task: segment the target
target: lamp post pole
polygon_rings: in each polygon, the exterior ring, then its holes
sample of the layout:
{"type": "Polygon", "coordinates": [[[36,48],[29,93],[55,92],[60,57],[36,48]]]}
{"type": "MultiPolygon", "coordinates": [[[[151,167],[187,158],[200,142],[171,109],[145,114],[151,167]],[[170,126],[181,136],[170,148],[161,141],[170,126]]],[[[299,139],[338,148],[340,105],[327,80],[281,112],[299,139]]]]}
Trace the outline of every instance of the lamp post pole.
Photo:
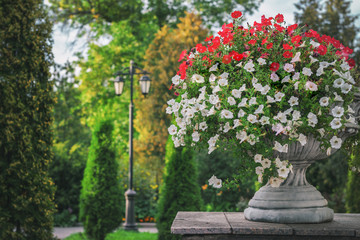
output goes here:
{"type": "Polygon", "coordinates": [[[130,77],[130,93],[129,116],[129,187],[127,191],[125,192],[126,206],[126,211],[124,229],[127,230],[138,231],[135,221],[135,199],[136,193],[133,189],[133,112],[134,108],[133,97],[133,84],[134,66],[134,62],[132,59],[130,62],[130,67],[129,71],[130,77]]]}
{"type": "MultiPolygon", "coordinates": [[[[129,180],[128,189],[125,193],[126,205],[125,219],[124,230],[138,231],[137,226],[135,220],[135,199],[136,193],[133,189],[133,114],[134,110],[133,95],[133,75],[147,74],[149,73],[147,72],[137,66],[136,65],[132,59],[130,62],[130,67],[123,69],[127,72],[119,72],[115,81],[114,80],[115,92],[119,97],[122,93],[124,85],[124,79],[120,76],[126,75],[130,75],[130,93],[129,116],[129,180]],[[138,73],[135,71],[137,70],[141,71],[138,73]]],[[[140,79],[140,85],[142,93],[146,96],[149,91],[151,81],[149,77],[144,75],[140,79]]]]}

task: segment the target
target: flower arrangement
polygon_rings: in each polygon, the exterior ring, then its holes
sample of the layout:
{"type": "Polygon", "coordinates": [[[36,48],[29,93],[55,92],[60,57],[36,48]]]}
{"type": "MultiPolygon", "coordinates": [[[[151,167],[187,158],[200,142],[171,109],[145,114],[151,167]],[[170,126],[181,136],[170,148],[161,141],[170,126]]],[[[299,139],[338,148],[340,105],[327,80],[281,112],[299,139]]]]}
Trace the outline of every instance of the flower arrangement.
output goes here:
{"type": "MultiPolygon", "coordinates": [[[[168,130],[176,147],[186,145],[207,147],[209,154],[217,148],[236,147],[243,158],[247,157],[247,162],[250,167],[254,167],[260,182],[265,178],[269,180],[272,187],[278,187],[293,169],[287,160],[276,157],[277,153],[287,152],[289,144],[299,142],[302,146],[306,145],[309,133],[321,142],[321,148],[330,155],[331,149],[340,149],[344,143],[338,134],[344,130],[346,124],[357,124],[353,114],[354,110],[350,107],[354,94],[357,90],[353,76],[355,61],[348,57],[353,51],[332,37],[321,35],[313,30],[305,31],[296,24],[285,27],[283,15],[279,14],[274,18],[263,16],[260,23],[254,22],[253,26],[244,27],[240,25],[242,13],[237,10],[231,14],[234,22],[222,25],[222,30],[218,32],[219,36],[209,36],[204,40],[205,44],[198,44],[190,52],[183,50],[178,61],[181,62],[178,73],[172,78],[172,86],[177,97],[168,101],[167,113],[174,115],[174,121],[168,130]]],[[[222,186],[221,180],[212,175],[208,184],[218,188],[222,186]]]]}

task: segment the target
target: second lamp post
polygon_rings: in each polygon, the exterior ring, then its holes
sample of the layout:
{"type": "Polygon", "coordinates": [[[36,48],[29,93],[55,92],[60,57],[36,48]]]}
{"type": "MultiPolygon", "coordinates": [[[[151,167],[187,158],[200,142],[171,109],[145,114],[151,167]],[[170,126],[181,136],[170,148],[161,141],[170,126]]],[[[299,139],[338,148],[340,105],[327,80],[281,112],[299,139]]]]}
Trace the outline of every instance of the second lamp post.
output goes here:
{"type": "Polygon", "coordinates": [[[138,231],[137,226],[135,220],[135,201],[134,203],[136,193],[133,189],[133,113],[134,109],[133,98],[133,75],[143,75],[139,81],[142,94],[146,96],[149,92],[151,79],[145,74],[149,74],[149,73],[140,68],[131,60],[130,63],[130,67],[125,68],[116,74],[117,76],[114,82],[115,92],[117,96],[121,95],[123,91],[125,82],[123,76],[129,75],[130,79],[130,93],[129,116],[129,180],[128,189],[125,193],[126,203],[125,224],[123,225],[125,230],[129,230],[138,231]]]}

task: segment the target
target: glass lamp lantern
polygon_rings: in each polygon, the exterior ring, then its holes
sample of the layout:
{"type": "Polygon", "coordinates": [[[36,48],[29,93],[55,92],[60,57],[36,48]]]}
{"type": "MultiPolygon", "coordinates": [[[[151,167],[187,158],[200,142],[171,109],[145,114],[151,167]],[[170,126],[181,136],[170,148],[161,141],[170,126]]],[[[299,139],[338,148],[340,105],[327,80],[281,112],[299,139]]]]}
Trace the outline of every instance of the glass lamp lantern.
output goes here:
{"type": "Polygon", "coordinates": [[[122,94],[124,86],[125,81],[124,80],[121,76],[117,76],[115,80],[114,81],[115,93],[118,97],[119,96],[122,94]]]}
{"type": "Polygon", "coordinates": [[[149,93],[150,86],[151,80],[147,75],[143,75],[140,79],[139,81],[142,94],[145,96],[149,93]]]}

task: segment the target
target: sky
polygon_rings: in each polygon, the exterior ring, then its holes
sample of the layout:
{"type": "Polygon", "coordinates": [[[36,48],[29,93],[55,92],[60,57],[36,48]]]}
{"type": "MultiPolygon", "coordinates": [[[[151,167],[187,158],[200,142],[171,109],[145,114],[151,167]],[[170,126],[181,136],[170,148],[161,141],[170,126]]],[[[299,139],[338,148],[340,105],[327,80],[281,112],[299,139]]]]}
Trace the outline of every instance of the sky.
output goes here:
{"type": "MultiPolygon", "coordinates": [[[[294,4],[299,2],[299,0],[264,0],[257,11],[256,10],[252,16],[247,17],[247,21],[252,25],[254,21],[261,22],[261,16],[264,15],[267,17],[275,17],[279,13],[283,14],[284,18],[288,25],[294,24],[294,13],[296,10],[294,4]]],[[[77,45],[71,47],[70,44],[76,37],[76,31],[71,31],[68,33],[61,32],[60,27],[55,25],[53,36],[54,41],[53,50],[56,63],[62,64],[66,62],[67,60],[71,61],[76,60],[76,58],[73,53],[80,50],[83,51],[87,50],[83,47],[84,43],[84,40],[79,40],[77,45]]],[[[351,13],[354,15],[360,13],[360,0],[353,0],[351,7],[351,13]]],[[[359,28],[360,25],[360,19],[358,19],[356,23],[359,28]]]]}

